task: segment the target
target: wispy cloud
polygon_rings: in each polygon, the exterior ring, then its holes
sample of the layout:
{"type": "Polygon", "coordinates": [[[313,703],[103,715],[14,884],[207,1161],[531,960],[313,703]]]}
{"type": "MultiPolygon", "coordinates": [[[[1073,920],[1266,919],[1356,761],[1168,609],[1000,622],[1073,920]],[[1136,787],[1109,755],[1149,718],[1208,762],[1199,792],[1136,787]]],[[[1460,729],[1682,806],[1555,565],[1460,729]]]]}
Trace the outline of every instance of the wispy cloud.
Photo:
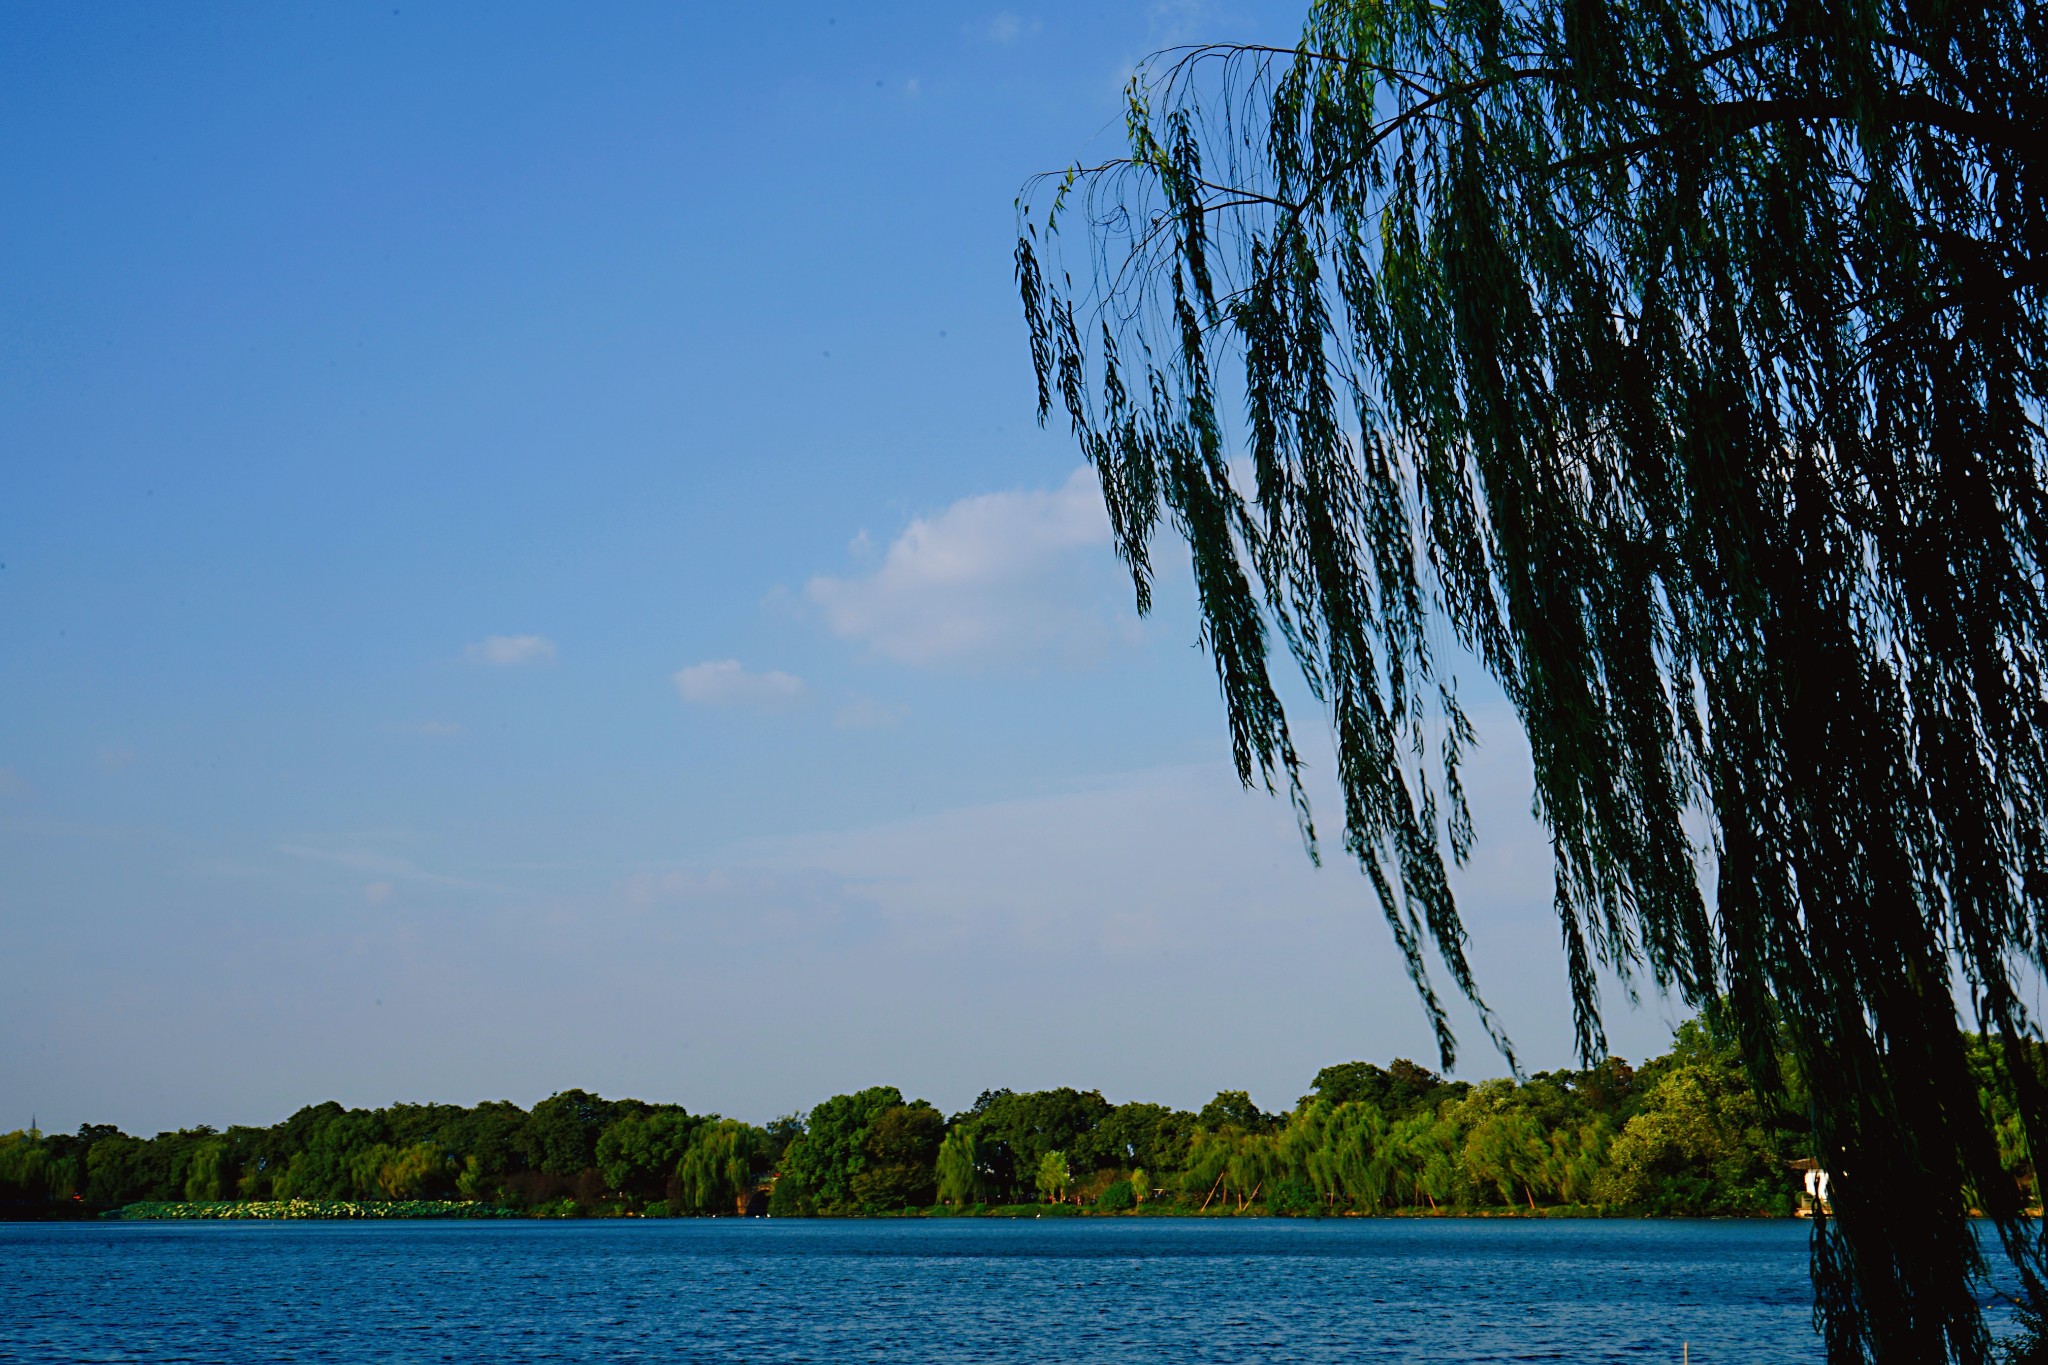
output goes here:
{"type": "Polygon", "coordinates": [[[700,663],[681,669],[672,676],[681,699],[692,704],[719,707],[742,707],[761,710],[783,710],[807,700],[808,691],[800,678],[781,671],[749,672],[735,658],[700,663]]]}
{"type": "Polygon", "coordinates": [[[325,847],[300,843],[285,843],[277,846],[278,853],[296,859],[335,867],[377,879],[365,886],[365,896],[374,903],[387,897],[391,891],[373,892],[376,886],[403,883],[416,883],[476,891],[503,892],[509,888],[467,878],[442,874],[421,867],[412,860],[359,846],[325,847]]]}
{"type": "Polygon", "coordinates": [[[621,882],[617,891],[629,907],[673,923],[687,923],[694,943],[753,949],[764,942],[777,943],[779,952],[829,953],[878,940],[885,931],[872,896],[843,877],[817,868],[739,865],[641,873],[621,882]]]}
{"type": "Polygon", "coordinates": [[[1223,7],[1214,0],[1153,0],[1148,12],[1148,19],[1154,42],[1164,46],[1170,46],[1213,39],[1223,19],[1223,7]]]}
{"type": "Polygon", "coordinates": [[[985,20],[980,26],[980,35],[988,42],[1007,45],[1037,33],[1042,26],[1039,20],[1021,16],[1011,11],[1002,11],[985,20]]]}
{"type": "Polygon", "coordinates": [[[914,665],[968,667],[1035,662],[1050,655],[1078,661],[1098,656],[1113,639],[1134,633],[1135,623],[1112,604],[1124,587],[1108,551],[1110,528],[1094,472],[1084,465],[1057,489],[1001,492],[964,498],[929,518],[916,519],[889,545],[879,566],[858,577],[815,576],[806,586],[806,595],[836,635],[864,643],[879,656],[914,665]]]}
{"type": "Polygon", "coordinates": [[[854,697],[835,709],[834,722],[836,728],[854,730],[886,729],[899,726],[908,713],[908,708],[901,705],[889,705],[867,697],[854,697]]]}
{"type": "Polygon", "coordinates": [[[471,661],[496,666],[511,666],[553,662],[557,656],[557,646],[553,640],[539,635],[520,635],[514,636],[494,635],[467,646],[466,654],[471,661]]]}

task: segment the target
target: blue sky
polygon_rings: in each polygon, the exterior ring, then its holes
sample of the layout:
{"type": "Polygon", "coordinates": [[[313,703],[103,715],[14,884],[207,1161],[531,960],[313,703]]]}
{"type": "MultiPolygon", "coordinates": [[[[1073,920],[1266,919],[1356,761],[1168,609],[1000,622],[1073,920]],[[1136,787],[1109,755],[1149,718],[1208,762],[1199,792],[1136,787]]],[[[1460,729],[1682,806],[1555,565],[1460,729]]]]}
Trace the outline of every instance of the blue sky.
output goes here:
{"type": "MultiPolygon", "coordinates": [[[[1115,148],[1123,77],[1143,53],[1190,39],[1290,40],[1300,8],[1265,4],[478,6],[14,6],[0,13],[0,1029],[0,1127],[269,1122],[310,1101],[535,1099],[572,1084],[759,1119],[881,1081],[958,1109],[985,1086],[1073,1084],[1192,1106],[1224,1086],[1284,1107],[1328,1061],[1432,1055],[1427,1031],[1356,871],[1308,867],[1284,804],[1236,790],[1181,571],[1143,622],[1111,554],[1094,482],[1063,435],[1038,431],[1009,258],[1015,193],[1027,174],[1115,148]]],[[[1524,753],[1498,708],[1481,708],[1480,855],[1462,883],[1483,982],[1532,1068],[1569,1064],[1570,1027],[1524,753]]],[[[1675,1008],[1610,1009],[1619,1052],[1661,1050],[1675,1008]]],[[[1503,1069],[1468,1019],[1464,1075],[1503,1069]]]]}

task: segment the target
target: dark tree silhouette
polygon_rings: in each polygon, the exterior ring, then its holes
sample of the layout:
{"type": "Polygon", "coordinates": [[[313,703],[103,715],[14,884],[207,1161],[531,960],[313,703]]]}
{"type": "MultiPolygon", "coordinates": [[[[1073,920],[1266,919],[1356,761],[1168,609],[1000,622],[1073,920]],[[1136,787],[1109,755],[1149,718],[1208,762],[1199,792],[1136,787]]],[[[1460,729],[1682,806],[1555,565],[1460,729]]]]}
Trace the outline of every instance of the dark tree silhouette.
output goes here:
{"type": "MultiPolygon", "coordinates": [[[[1438,646],[1455,636],[1506,690],[1531,743],[1581,1052],[1603,1054],[1596,965],[1726,1012],[1767,1089],[1782,1035],[1809,1085],[1814,1153],[1833,1174],[1835,1216],[1815,1229],[1816,1315],[1832,1360],[1981,1359],[1989,1345],[1971,1282],[1986,1272],[1966,1214],[1990,1213],[2029,1294],[2040,1295],[2039,1249],[1964,1063],[1957,993],[2010,1059],[2037,1057],[2020,984],[2042,968],[2048,903],[2048,605],[2044,443],[2048,15],[2028,0],[1328,0],[1313,7],[1298,49],[1206,46],[1157,56],[1131,83],[1127,156],[1032,182],[1020,200],[1019,274],[1044,418],[1060,406],[1096,470],[1143,609],[1164,522],[1186,547],[1242,779],[1289,790],[1315,849],[1288,719],[1272,681],[1268,632],[1277,632],[1334,722],[1346,849],[1365,869],[1450,1062],[1454,1043],[1427,972],[1430,949],[1488,1025],[1445,870],[1473,839],[1458,767],[1473,738],[1438,646]]],[[[2042,1077],[2031,1063],[2003,1068],[2028,1135],[2048,1136],[2042,1077]]]]}

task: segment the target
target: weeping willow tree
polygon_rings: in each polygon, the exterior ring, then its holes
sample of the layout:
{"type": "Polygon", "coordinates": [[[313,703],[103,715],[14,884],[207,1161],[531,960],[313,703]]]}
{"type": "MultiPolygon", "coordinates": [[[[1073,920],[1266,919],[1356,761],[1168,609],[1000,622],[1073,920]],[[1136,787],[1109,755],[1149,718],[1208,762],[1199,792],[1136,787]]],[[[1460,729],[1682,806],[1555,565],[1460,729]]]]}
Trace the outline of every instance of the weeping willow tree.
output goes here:
{"type": "Polygon", "coordinates": [[[1447,872],[1475,837],[1458,771],[1474,739],[1446,653],[1478,659],[1510,699],[1530,742],[1581,1052],[1601,1056],[1600,969],[1725,1011],[1767,1091],[1785,1039],[1807,1091],[1815,1154],[1833,1174],[1834,1216],[1815,1227],[1816,1318],[1832,1360],[1978,1360],[1989,1346],[1974,1290],[1987,1270],[1967,1214],[1987,1212],[2028,1295],[2040,1295],[2040,1251],[1964,1062],[1964,1022],[1991,1033],[2026,1134],[2048,1137],[2048,1104],[2023,998],[2048,956],[2048,723],[2044,431],[2048,17],[2026,0],[1324,0],[1295,48],[1202,47],[1156,56],[1131,84],[1125,155],[1031,182],[1021,199],[1017,264],[1044,420],[1061,408],[1099,479],[1143,610],[1161,546],[1184,543],[1242,780],[1291,794],[1315,850],[1294,731],[1273,680],[1277,636],[1333,726],[1345,848],[1367,875],[1450,1063],[1454,1041],[1431,976],[1432,959],[1501,1041],[1475,982],[1447,872]]]}

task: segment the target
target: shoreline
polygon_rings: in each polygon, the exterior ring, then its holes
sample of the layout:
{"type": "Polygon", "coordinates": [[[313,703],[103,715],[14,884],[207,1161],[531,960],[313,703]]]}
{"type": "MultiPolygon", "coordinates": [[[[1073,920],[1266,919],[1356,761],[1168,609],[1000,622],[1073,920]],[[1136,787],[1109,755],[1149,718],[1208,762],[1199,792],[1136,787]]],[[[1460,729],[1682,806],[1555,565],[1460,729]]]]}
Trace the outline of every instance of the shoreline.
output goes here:
{"type": "MultiPolygon", "coordinates": [[[[291,1201],[148,1201],[112,1206],[82,1204],[0,1210],[0,1222],[411,1221],[694,1221],[775,1217],[767,1214],[704,1214],[650,1215],[626,1208],[567,1213],[515,1208],[476,1201],[291,1201]]],[[[1293,1221],[1352,1219],[1491,1221],[1789,1221],[1802,1216],[1761,1211],[1749,1214],[1691,1215],[1578,1205],[1523,1208],[1354,1210],[1278,1212],[1260,1206],[1225,1210],[1161,1209],[1095,1210],[1068,1205],[996,1205],[961,1208],[937,1206],[884,1212],[782,1215],[786,1221],[889,1221],[975,1219],[1200,1220],[1283,1219],[1293,1221]]]]}

